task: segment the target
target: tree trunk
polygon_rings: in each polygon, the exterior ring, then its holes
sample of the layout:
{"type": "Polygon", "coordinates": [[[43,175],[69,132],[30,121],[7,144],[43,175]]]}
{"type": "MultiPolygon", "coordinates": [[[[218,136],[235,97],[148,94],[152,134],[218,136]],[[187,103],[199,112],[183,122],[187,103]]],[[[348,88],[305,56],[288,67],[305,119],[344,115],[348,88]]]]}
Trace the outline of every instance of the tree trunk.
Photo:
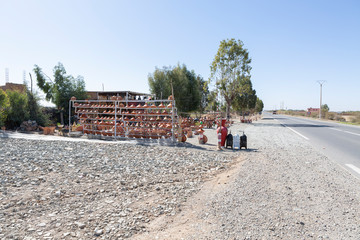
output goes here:
{"type": "Polygon", "coordinates": [[[64,115],[63,110],[60,110],[60,115],[61,125],[64,125],[64,115]]]}
{"type": "Polygon", "coordinates": [[[230,118],[230,104],[231,103],[227,102],[226,111],[226,117],[228,121],[230,118]]]}

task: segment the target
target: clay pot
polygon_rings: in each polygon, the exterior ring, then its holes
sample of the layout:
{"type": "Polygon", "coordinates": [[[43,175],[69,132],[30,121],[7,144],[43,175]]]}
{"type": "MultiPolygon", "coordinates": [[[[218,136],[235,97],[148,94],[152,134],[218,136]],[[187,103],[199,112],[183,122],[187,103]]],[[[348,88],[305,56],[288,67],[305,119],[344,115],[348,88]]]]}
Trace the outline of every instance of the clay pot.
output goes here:
{"type": "Polygon", "coordinates": [[[171,103],[167,105],[167,108],[172,108],[172,103],[171,103]]]}
{"type": "Polygon", "coordinates": [[[164,108],[165,107],[163,103],[162,103],[157,107],[162,108],[164,108]]]}
{"type": "Polygon", "coordinates": [[[174,99],[172,95],[171,94],[168,98],[168,100],[174,100],[174,99]]]}
{"type": "Polygon", "coordinates": [[[193,134],[191,130],[187,132],[187,137],[189,138],[193,137],[193,134]]]}
{"type": "Polygon", "coordinates": [[[205,135],[204,134],[202,139],[199,138],[199,144],[205,144],[208,140],[207,136],[205,135]]]}
{"type": "Polygon", "coordinates": [[[112,96],[111,99],[112,100],[114,101],[118,99],[117,98],[116,96],[112,96]]]}
{"type": "Polygon", "coordinates": [[[70,100],[75,101],[76,99],[76,97],[74,96],[70,98],[72,99],[70,100]]]}

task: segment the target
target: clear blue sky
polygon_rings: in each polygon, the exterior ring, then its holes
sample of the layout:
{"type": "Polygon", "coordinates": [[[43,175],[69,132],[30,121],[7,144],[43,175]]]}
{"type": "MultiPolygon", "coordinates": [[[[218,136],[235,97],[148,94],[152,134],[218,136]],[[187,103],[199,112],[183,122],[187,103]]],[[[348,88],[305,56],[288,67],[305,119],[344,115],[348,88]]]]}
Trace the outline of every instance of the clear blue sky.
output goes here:
{"type": "Polygon", "coordinates": [[[323,100],[333,111],[350,110],[360,110],[360,1],[302,0],[294,1],[290,0],[216,1],[173,0],[115,1],[66,0],[58,1],[36,0],[0,0],[1,7],[0,22],[0,85],[5,84],[5,67],[10,69],[10,82],[23,83],[23,71],[31,72],[35,64],[39,65],[47,75],[52,76],[52,69],[59,62],[63,63],[68,73],[74,76],[80,75],[85,77],[87,90],[101,90],[104,83],[105,90],[129,90],[143,92],[149,92],[147,77],[156,67],[173,66],[179,63],[184,64],[206,79],[210,76],[210,65],[222,40],[232,38],[242,40],[249,51],[252,59],[252,81],[258,95],[265,102],[265,109],[279,108],[282,101],[287,109],[305,109],[309,107],[319,107],[319,85],[316,80],[326,80],[323,89],[323,100]]]}

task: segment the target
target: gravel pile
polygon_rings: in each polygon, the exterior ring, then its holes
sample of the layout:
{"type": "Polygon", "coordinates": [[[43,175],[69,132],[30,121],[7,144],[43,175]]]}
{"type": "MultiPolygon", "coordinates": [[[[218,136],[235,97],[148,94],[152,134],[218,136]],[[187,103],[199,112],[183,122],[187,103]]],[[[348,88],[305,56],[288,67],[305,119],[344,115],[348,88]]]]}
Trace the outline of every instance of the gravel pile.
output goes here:
{"type": "Polygon", "coordinates": [[[91,239],[97,237],[101,239],[117,239],[128,238],[137,233],[144,231],[146,223],[159,216],[167,215],[171,216],[178,213],[183,202],[195,192],[199,190],[200,184],[210,176],[226,168],[232,160],[230,156],[214,152],[181,147],[157,146],[146,146],[130,144],[27,140],[19,139],[0,138],[0,239],[91,239]]]}

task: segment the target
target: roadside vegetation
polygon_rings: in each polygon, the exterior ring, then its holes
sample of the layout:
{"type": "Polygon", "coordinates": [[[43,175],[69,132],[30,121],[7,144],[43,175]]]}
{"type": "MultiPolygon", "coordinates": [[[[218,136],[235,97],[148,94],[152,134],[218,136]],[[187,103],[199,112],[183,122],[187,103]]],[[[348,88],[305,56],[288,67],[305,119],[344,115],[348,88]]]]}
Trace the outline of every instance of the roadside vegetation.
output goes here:
{"type": "MultiPolygon", "coordinates": [[[[189,70],[185,64],[160,68],[155,68],[154,72],[149,74],[148,81],[150,91],[156,99],[167,99],[170,95],[174,96],[179,114],[185,116],[204,114],[211,112],[226,112],[227,117],[234,115],[246,116],[261,112],[264,106],[262,100],[257,96],[251,80],[251,59],[248,51],[241,40],[229,39],[220,42],[219,48],[211,64],[211,76],[207,81],[193,70],[189,70]],[[213,85],[211,90],[209,85],[213,85]]],[[[79,100],[88,99],[84,80],[82,76],[74,77],[67,73],[62,63],[58,63],[53,70],[53,78],[49,77],[37,64],[33,68],[36,78],[37,86],[45,95],[45,99],[54,103],[56,107],[52,109],[41,107],[39,94],[31,92],[26,86],[26,91],[0,91],[0,126],[9,129],[16,129],[26,120],[36,121],[39,126],[55,125],[60,122],[64,126],[68,117],[69,100],[73,95],[79,100]]]]}
{"type": "MultiPolygon", "coordinates": [[[[330,111],[329,107],[325,104],[322,109],[322,119],[339,122],[340,123],[355,125],[360,125],[360,111],[354,111],[334,112],[330,111]]],[[[283,114],[287,115],[304,117],[318,119],[319,117],[319,113],[317,112],[308,113],[307,111],[303,110],[277,110],[278,115],[279,114],[283,114]]]]}

